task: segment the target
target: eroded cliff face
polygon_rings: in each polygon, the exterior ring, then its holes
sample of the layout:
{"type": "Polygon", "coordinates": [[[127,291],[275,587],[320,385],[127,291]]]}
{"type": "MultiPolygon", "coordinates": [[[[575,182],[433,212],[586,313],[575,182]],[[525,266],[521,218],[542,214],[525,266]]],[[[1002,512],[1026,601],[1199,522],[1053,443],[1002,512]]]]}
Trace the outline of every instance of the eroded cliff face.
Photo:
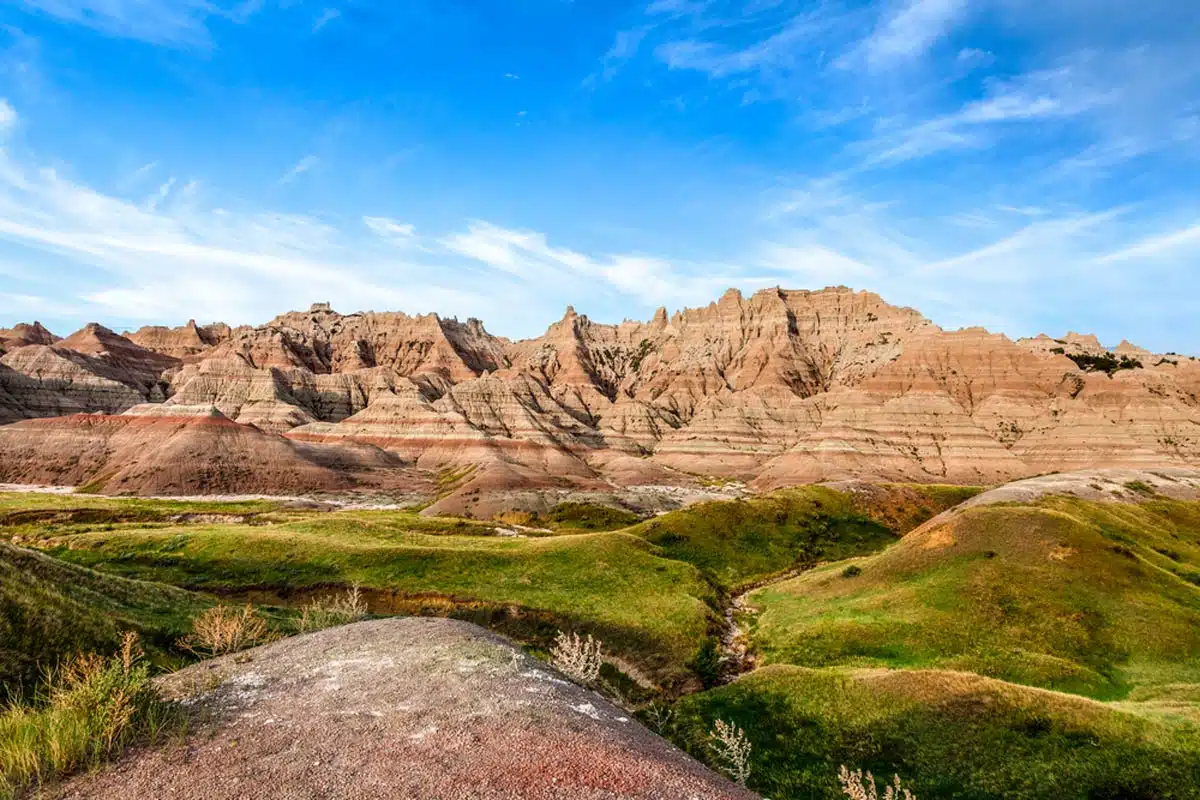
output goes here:
{"type": "Polygon", "coordinates": [[[657,312],[649,322],[596,323],[570,309],[540,337],[515,343],[490,335],[481,323],[395,313],[338,314],[324,305],[282,315],[263,326],[232,328],[222,325],[145,328],[125,338],[94,324],[60,342],[40,325],[0,332],[0,422],[92,412],[118,414],[141,404],[214,409],[230,421],[307,444],[377,446],[422,469],[454,471],[461,493],[506,486],[597,484],[645,480],[687,482],[699,475],[753,479],[759,487],[851,477],[988,484],[1049,471],[1104,466],[1184,465],[1200,463],[1200,364],[1188,357],[1153,355],[1125,341],[1110,353],[1092,336],[1041,337],[1016,342],[981,329],[944,332],[913,310],[891,306],[876,295],[838,287],[819,291],[764,290],[746,298],[734,289],[704,308],[657,312]]]}

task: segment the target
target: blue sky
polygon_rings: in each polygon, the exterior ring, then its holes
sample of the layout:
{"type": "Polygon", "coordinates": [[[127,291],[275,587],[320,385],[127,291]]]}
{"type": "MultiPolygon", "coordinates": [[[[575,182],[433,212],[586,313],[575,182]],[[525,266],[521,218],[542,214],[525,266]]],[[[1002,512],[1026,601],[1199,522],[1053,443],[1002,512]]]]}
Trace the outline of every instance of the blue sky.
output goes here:
{"type": "Polygon", "coordinates": [[[536,336],[570,304],[601,321],[648,317],[654,308],[705,304],[728,288],[854,286],[916,308],[947,328],[978,324],[1016,336],[1082,330],[1164,351],[1200,352],[1200,16],[1184,0],[877,0],[873,2],[792,2],[788,0],[317,0],[0,0],[0,326],[36,318],[62,333],[94,319],[118,328],[198,319],[260,324],[281,311],[329,300],[340,311],[375,309],[480,317],[501,336],[536,336]]]}

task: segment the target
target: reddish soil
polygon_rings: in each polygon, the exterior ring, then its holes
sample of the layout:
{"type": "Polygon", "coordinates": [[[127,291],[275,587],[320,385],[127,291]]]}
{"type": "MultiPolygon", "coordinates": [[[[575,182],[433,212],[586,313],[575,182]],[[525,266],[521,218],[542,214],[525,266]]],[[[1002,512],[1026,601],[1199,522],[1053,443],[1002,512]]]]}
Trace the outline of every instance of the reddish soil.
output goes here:
{"type": "Polygon", "coordinates": [[[754,798],[683,753],[595,693],[579,688],[498,636],[466,623],[438,619],[397,618],[342,627],[291,639],[182,670],[162,681],[165,692],[190,704],[195,720],[184,743],[135,752],[111,767],[68,783],[57,796],[65,800],[124,800],[128,798],[173,798],[193,800],[356,798],[529,799],[654,798],[754,798]]]}

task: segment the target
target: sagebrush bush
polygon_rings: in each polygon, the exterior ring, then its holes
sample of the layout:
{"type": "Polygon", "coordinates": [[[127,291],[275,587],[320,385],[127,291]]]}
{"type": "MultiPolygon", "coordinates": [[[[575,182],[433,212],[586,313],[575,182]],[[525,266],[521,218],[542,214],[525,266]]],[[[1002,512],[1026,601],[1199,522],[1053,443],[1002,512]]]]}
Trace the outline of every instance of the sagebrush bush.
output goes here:
{"type": "Polygon", "coordinates": [[[361,620],[367,615],[367,607],[359,585],[355,584],[340,597],[316,599],[302,608],[301,614],[296,620],[296,628],[301,634],[347,624],[361,620]]]}
{"type": "MultiPolygon", "coordinates": [[[[843,765],[840,769],[838,777],[843,793],[849,800],[881,800],[874,777],[869,771],[864,774],[861,769],[852,771],[843,765]]],[[[894,775],[893,783],[885,786],[882,800],[917,800],[916,796],[908,789],[902,787],[902,783],[899,775],[894,775]]]]}
{"type": "Polygon", "coordinates": [[[576,633],[566,634],[559,631],[552,653],[553,663],[559,670],[581,684],[591,684],[598,678],[602,659],[602,642],[596,639],[590,634],[584,639],[576,633]]]}
{"type": "Polygon", "coordinates": [[[19,797],[25,790],[82,769],[93,768],[137,740],[155,740],[183,719],[175,707],[161,701],[151,683],[149,669],[135,633],[126,634],[121,650],[114,657],[106,658],[92,654],[75,656],[47,675],[42,692],[31,702],[11,705],[0,714],[0,799],[19,797]]]}
{"type": "Polygon", "coordinates": [[[752,746],[743,729],[718,718],[709,734],[709,746],[723,770],[739,784],[744,786],[750,774],[750,757],[752,746]]]}
{"type": "Polygon", "coordinates": [[[202,656],[219,656],[239,651],[263,643],[269,639],[269,630],[266,622],[251,605],[248,604],[239,610],[224,606],[215,606],[203,612],[193,620],[192,632],[178,642],[180,647],[202,656]]]}

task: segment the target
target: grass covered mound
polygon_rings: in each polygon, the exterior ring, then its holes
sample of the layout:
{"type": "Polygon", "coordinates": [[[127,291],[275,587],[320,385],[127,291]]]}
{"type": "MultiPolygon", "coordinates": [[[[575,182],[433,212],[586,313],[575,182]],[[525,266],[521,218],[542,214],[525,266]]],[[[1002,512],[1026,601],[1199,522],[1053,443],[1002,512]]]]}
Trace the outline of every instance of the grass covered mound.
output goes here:
{"type": "Polygon", "coordinates": [[[863,487],[857,492],[821,486],[805,486],[747,499],[699,503],[649,520],[628,530],[661,547],[667,556],[696,565],[723,587],[734,589],[798,567],[876,552],[896,540],[897,536],[979,491],[970,488],[901,486],[863,487]]]}
{"type": "Polygon", "coordinates": [[[565,502],[557,505],[545,514],[538,517],[538,522],[556,530],[609,531],[623,529],[638,523],[642,519],[631,511],[593,503],[565,502]]]}
{"type": "Polygon", "coordinates": [[[753,593],[750,602],[762,611],[751,636],[767,662],[814,666],[847,665],[954,669],[1106,699],[1124,697],[1135,687],[1200,684],[1200,588],[1191,577],[1200,569],[1200,503],[1165,500],[1130,503],[1097,502],[1051,496],[1031,505],[975,506],[913,532],[880,555],[819,569],[753,593]]]}
{"type": "Polygon", "coordinates": [[[170,655],[174,641],[188,630],[192,616],[207,605],[203,600],[188,592],[162,585],[105,575],[0,541],[0,687],[10,694],[27,694],[35,688],[45,670],[65,657],[80,652],[112,652],[117,648],[125,631],[139,632],[152,658],[161,662],[174,661],[170,655]]]}
{"type": "Polygon", "coordinates": [[[122,528],[59,537],[53,553],[63,559],[110,573],[221,594],[240,594],[259,602],[304,601],[309,593],[360,584],[373,611],[381,613],[443,613],[481,621],[524,638],[552,637],[555,629],[592,631],[613,652],[664,680],[681,675],[715,619],[715,593],[692,566],[665,558],[646,541],[620,532],[525,538],[494,535],[494,526],[426,519],[412,513],[392,512],[330,512],[284,523],[192,525],[157,528],[122,528]],[[500,611],[505,621],[477,615],[500,611]]]}
{"type": "Polygon", "coordinates": [[[937,671],[825,670],[773,665],[756,671],[727,686],[682,699],[666,732],[693,755],[712,762],[708,733],[719,718],[743,728],[752,743],[750,786],[765,796],[783,798],[841,798],[835,778],[840,764],[870,770],[883,781],[898,773],[919,798],[960,797],[976,800],[1015,800],[1053,797],[1059,800],[1168,800],[1193,798],[1200,783],[1200,724],[1137,713],[1088,699],[1016,685],[964,673],[937,671]]]}

